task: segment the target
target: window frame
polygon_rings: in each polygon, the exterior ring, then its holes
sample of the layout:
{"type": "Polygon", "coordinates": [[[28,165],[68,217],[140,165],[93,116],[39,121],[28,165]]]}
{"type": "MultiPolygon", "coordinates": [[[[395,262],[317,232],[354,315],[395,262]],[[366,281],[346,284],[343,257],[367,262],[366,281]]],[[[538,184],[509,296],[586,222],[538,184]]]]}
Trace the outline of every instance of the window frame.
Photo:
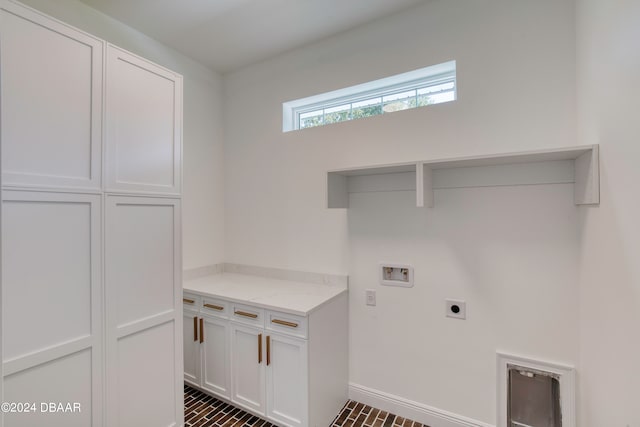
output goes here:
{"type": "MultiPolygon", "coordinates": [[[[453,82],[453,99],[449,102],[457,100],[457,87],[456,60],[443,63],[396,75],[345,88],[283,103],[283,132],[305,129],[313,127],[320,127],[325,125],[347,121],[356,120],[351,118],[330,123],[324,123],[316,126],[300,127],[300,115],[320,109],[324,110],[346,104],[352,104],[379,97],[381,99],[380,106],[384,105],[383,97],[407,91],[417,90],[427,87],[453,82]]],[[[383,112],[375,115],[385,114],[384,109],[383,112]]],[[[354,110],[352,105],[350,111],[354,110]]],[[[417,106],[408,109],[421,107],[417,106]]]]}

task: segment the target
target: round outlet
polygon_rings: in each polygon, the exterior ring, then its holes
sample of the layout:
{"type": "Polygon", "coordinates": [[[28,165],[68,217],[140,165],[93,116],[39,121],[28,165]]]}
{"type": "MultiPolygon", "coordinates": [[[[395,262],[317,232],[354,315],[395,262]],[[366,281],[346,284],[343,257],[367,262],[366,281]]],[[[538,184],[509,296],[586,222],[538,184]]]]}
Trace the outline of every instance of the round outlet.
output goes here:
{"type": "Polygon", "coordinates": [[[447,317],[459,319],[466,319],[466,302],[462,300],[446,299],[446,309],[445,313],[447,317]]]}

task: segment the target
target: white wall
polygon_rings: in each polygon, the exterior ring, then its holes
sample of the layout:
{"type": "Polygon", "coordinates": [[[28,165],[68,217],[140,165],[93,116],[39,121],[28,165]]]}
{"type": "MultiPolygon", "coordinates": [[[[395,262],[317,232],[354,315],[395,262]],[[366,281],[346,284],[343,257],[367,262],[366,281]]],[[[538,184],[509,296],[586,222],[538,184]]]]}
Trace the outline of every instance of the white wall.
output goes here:
{"type": "Polygon", "coordinates": [[[455,0],[430,2],[407,12],[225,77],[225,137],[227,225],[226,261],[316,270],[347,271],[345,227],[345,212],[324,210],[325,169],[426,158],[476,154],[569,145],[575,144],[575,90],[573,5],[571,1],[514,2],[506,0],[485,0],[473,2],[455,0]],[[281,132],[281,102],[441,62],[449,59],[458,60],[459,101],[453,103],[287,134],[281,132]]]}
{"type": "Polygon", "coordinates": [[[183,265],[185,269],[215,264],[223,261],[224,226],[223,221],[223,151],[221,99],[221,80],[218,75],[202,65],[169,48],[134,29],[76,0],[24,0],[23,3],[54,17],[177,72],[184,76],[184,123],[183,134],[184,148],[183,209],[183,265]]]}
{"type": "Polygon", "coordinates": [[[581,373],[580,378],[581,426],[590,427],[611,426],[640,427],[639,386],[640,378],[640,232],[638,221],[640,214],[640,167],[637,161],[640,155],[640,123],[638,116],[640,103],[640,2],[621,0],[578,0],[578,47],[579,131],[581,142],[601,144],[601,202],[600,207],[581,211],[582,247],[580,276],[581,294],[580,338],[581,373]]]}
{"type": "Polygon", "coordinates": [[[576,365],[578,361],[578,212],[572,204],[570,185],[438,190],[434,210],[416,210],[410,193],[352,195],[350,211],[325,209],[326,170],[359,165],[575,145],[575,13],[573,1],[437,0],[224,77],[225,97],[225,261],[311,271],[346,273],[350,274],[351,381],[489,423],[495,423],[495,349],[576,365]],[[451,103],[335,125],[283,134],[280,103],[449,60],[457,60],[459,101],[451,103]],[[416,286],[411,289],[382,288],[376,284],[377,261],[408,262],[416,267],[416,286]],[[444,297],[466,298],[470,317],[466,322],[444,319],[444,297]],[[378,307],[364,307],[365,288],[378,290],[378,307]]]}

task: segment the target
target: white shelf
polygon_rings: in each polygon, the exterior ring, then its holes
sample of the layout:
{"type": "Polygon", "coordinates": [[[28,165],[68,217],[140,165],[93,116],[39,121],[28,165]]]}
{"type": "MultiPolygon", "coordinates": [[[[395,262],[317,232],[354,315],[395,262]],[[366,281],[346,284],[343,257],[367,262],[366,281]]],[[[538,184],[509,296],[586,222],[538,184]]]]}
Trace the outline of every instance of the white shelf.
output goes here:
{"type": "Polygon", "coordinates": [[[565,183],[574,183],[574,201],[576,205],[599,205],[599,145],[591,145],[545,150],[445,159],[430,160],[386,165],[377,165],[329,171],[327,177],[327,200],[329,208],[348,208],[349,193],[411,190],[416,192],[416,206],[421,207],[433,207],[433,189],[493,186],[565,183]]]}

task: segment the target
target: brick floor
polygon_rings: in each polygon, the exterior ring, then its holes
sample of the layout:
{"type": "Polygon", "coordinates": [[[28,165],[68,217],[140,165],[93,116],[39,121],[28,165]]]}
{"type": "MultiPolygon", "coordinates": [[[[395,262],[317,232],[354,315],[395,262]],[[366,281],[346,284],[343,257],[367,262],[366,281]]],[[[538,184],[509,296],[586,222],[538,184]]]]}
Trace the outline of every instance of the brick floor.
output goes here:
{"type": "Polygon", "coordinates": [[[274,425],[222,401],[193,388],[185,385],[184,390],[185,410],[185,427],[241,427],[245,426],[262,427],[275,427],[274,425]]]}
{"type": "MultiPolygon", "coordinates": [[[[184,391],[185,407],[185,427],[191,427],[277,427],[272,424],[242,410],[193,388],[185,385],[184,391]]],[[[348,400],[332,422],[331,427],[428,427],[421,424],[371,407],[354,401],[348,400]]]]}
{"type": "Polygon", "coordinates": [[[355,401],[349,400],[341,410],[332,423],[330,427],[429,427],[424,425],[366,405],[355,401]]]}

